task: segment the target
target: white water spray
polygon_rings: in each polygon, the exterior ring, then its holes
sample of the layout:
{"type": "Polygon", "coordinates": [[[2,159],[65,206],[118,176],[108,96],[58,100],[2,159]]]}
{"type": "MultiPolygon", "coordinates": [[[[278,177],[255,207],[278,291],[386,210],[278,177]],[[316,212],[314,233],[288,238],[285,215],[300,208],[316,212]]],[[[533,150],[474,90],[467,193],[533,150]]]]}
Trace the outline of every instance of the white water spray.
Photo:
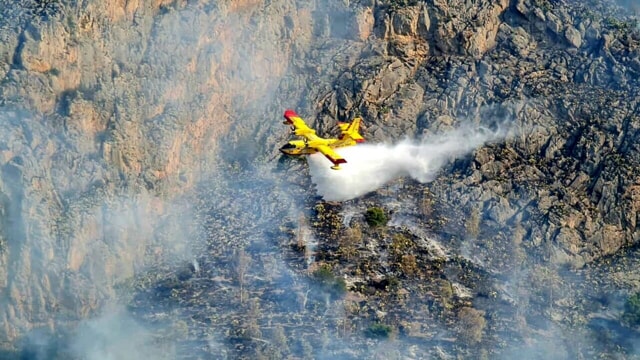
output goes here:
{"type": "Polygon", "coordinates": [[[430,136],[421,140],[404,140],[395,144],[364,144],[335,150],[347,160],[347,164],[341,165],[342,170],[330,170],[331,163],[321,154],[312,154],[308,159],[312,181],[316,184],[317,192],[325,201],[343,201],[355,198],[377,189],[395,179],[405,176],[409,176],[422,183],[430,182],[434,179],[440,169],[449,161],[463,155],[488,142],[497,140],[504,137],[500,132],[493,132],[480,128],[462,127],[442,134],[430,136]]]}

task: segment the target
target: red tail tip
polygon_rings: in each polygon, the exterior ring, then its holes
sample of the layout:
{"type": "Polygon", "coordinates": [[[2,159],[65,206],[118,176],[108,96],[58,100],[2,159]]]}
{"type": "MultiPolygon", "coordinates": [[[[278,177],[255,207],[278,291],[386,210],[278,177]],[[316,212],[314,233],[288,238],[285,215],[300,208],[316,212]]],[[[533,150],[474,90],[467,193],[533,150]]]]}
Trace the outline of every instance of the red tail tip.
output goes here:
{"type": "Polygon", "coordinates": [[[284,117],[288,119],[288,118],[293,117],[298,117],[297,113],[294,110],[288,109],[284,111],[284,117]]]}

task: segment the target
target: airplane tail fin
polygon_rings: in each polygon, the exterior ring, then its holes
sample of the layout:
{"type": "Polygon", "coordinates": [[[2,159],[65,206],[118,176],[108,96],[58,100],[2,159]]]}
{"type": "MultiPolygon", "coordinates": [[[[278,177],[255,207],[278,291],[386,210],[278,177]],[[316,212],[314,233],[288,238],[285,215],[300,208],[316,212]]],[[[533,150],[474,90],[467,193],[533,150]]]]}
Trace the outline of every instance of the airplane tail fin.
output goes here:
{"type": "Polygon", "coordinates": [[[341,131],[340,140],[352,140],[357,143],[364,142],[365,139],[360,135],[359,130],[361,122],[361,118],[358,117],[353,119],[352,123],[339,123],[338,125],[341,131]]]}

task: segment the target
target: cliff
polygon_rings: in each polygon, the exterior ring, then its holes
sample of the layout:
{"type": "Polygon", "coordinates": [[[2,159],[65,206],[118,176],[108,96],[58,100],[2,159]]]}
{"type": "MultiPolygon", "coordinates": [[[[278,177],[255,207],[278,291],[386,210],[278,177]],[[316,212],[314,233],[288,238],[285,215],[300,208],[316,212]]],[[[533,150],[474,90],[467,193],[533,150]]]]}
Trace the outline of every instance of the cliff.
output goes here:
{"type": "Polygon", "coordinates": [[[284,3],[269,6],[257,1],[204,3],[190,6],[182,2],[8,2],[2,4],[1,89],[2,162],[1,182],[3,224],[2,229],[2,342],[7,345],[34,327],[55,327],[55,319],[81,319],[99,308],[103,301],[114,296],[113,285],[134,275],[144,264],[144,257],[155,241],[168,246],[158,233],[181,227],[173,200],[188,191],[203,174],[215,172],[218,138],[228,133],[240,110],[264,101],[286,71],[293,49],[308,45],[310,8],[284,3]]]}
{"type": "MultiPolygon", "coordinates": [[[[288,291],[286,279],[302,276],[315,267],[291,262],[272,264],[266,259],[293,256],[274,240],[289,233],[281,228],[296,224],[301,213],[319,224],[308,229],[332,270],[350,281],[350,296],[364,296],[357,283],[380,283],[376,276],[386,273],[385,255],[356,246],[372,265],[357,271],[344,264],[351,258],[331,245],[343,227],[328,231],[326,221],[344,222],[345,211],[402,200],[399,214],[426,198],[433,204],[425,214],[435,219],[403,234],[417,244],[434,235],[451,251],[462,256],[471,248],[482,267],[458,261],[441,268],[431,252],[416,260],[429,273],[454,283],[465,265],[483,281],[465,283],[478,298],[493,292],[479,282],[499,282],[523,263],[580,270],[638,244],[640,200],[639,105],[640,48],[635,4],[536,0],[314,1],[259,0],[193,1],[0,1],[0,215],[0,290],[0,340],[4,349],[14,350],[38,329],[54,334],[96,314],[120,296],[119,289],[133,279],[150,276],[159,282],[124,290],[140,310],[169,300],[136,297],[158,288],[181,289],[172,274],[195,259],[209,285],[185,284],[184,297],[168,306],[191,310],[203,306],[193,292],[222,288],[214,297],[223,303],[236,298],[225,289],[240,285],[241,313],[249,305],[278,313],[277,294],[267,294],[253,305],[244,301],[243,278],[236,271],[246,248],[255,263],[248,287],[261,294],[259,271],[283,273],[273,291],[288,291]],[[294,108],[322,133],[329,133],[337,121],[347,121],[358,114],[365,119],[365,138],[375,143],[436,134],[464,123],[507,129],[506,141],[486,146],[446,166],[440,178],[428,184],[405,182],[410,197],[385,189],[321,214],[313,197],[304,164],[272,161],[285,136],[279,119],[284,108],[294,108]]],[[[206,321],[226,330],[238,315],[216,307],[219,319],[208,313],[206,321]]],[[[357,330],[386,318],[376,315],[351,316],[357,330]]],[[[394,234],[366,233],[383,248],[391,247],[394,234]]],[[[261,337],[260,333],[223,335],[222,344],[261,337]]],[[[411,306],[420,307],[424,293],[443,291],[439,283],[422,291],[411,306]]],[[[369,312],[383,311],[387,299],[369,307],[369,312]]],[[[253,313],[253,320],[272,330],[263,317],[253,313]]],[[[343,326],[324,322],[313,331],[343,326]]],[[[238,351],[248,356],[259,340],[238,351]]],[[[468,305],[466,296],[459,296],[457,306],[468,305]]],[[[191,334],[187,341],[210,341],[191,334]]],[[[444,305],[444,323],[451,309],[444,305]]]]}

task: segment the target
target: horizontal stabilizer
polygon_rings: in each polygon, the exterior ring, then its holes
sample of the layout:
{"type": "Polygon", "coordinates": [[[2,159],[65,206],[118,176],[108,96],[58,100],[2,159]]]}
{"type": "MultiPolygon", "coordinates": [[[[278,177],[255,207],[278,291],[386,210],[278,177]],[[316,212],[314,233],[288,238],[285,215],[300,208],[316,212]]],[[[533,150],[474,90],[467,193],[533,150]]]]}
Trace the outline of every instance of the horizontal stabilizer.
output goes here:
{"type": "Polygon", "coordinates": [[[342,140],[352,140],[357,143],[364,142],[364,138],[360,135],[359,130],[361,122],[361,118],[358,117],[353,119],[352,123],[338,123],[338,125],[341,130],[342,134],[340,138],[342,140]]]}

